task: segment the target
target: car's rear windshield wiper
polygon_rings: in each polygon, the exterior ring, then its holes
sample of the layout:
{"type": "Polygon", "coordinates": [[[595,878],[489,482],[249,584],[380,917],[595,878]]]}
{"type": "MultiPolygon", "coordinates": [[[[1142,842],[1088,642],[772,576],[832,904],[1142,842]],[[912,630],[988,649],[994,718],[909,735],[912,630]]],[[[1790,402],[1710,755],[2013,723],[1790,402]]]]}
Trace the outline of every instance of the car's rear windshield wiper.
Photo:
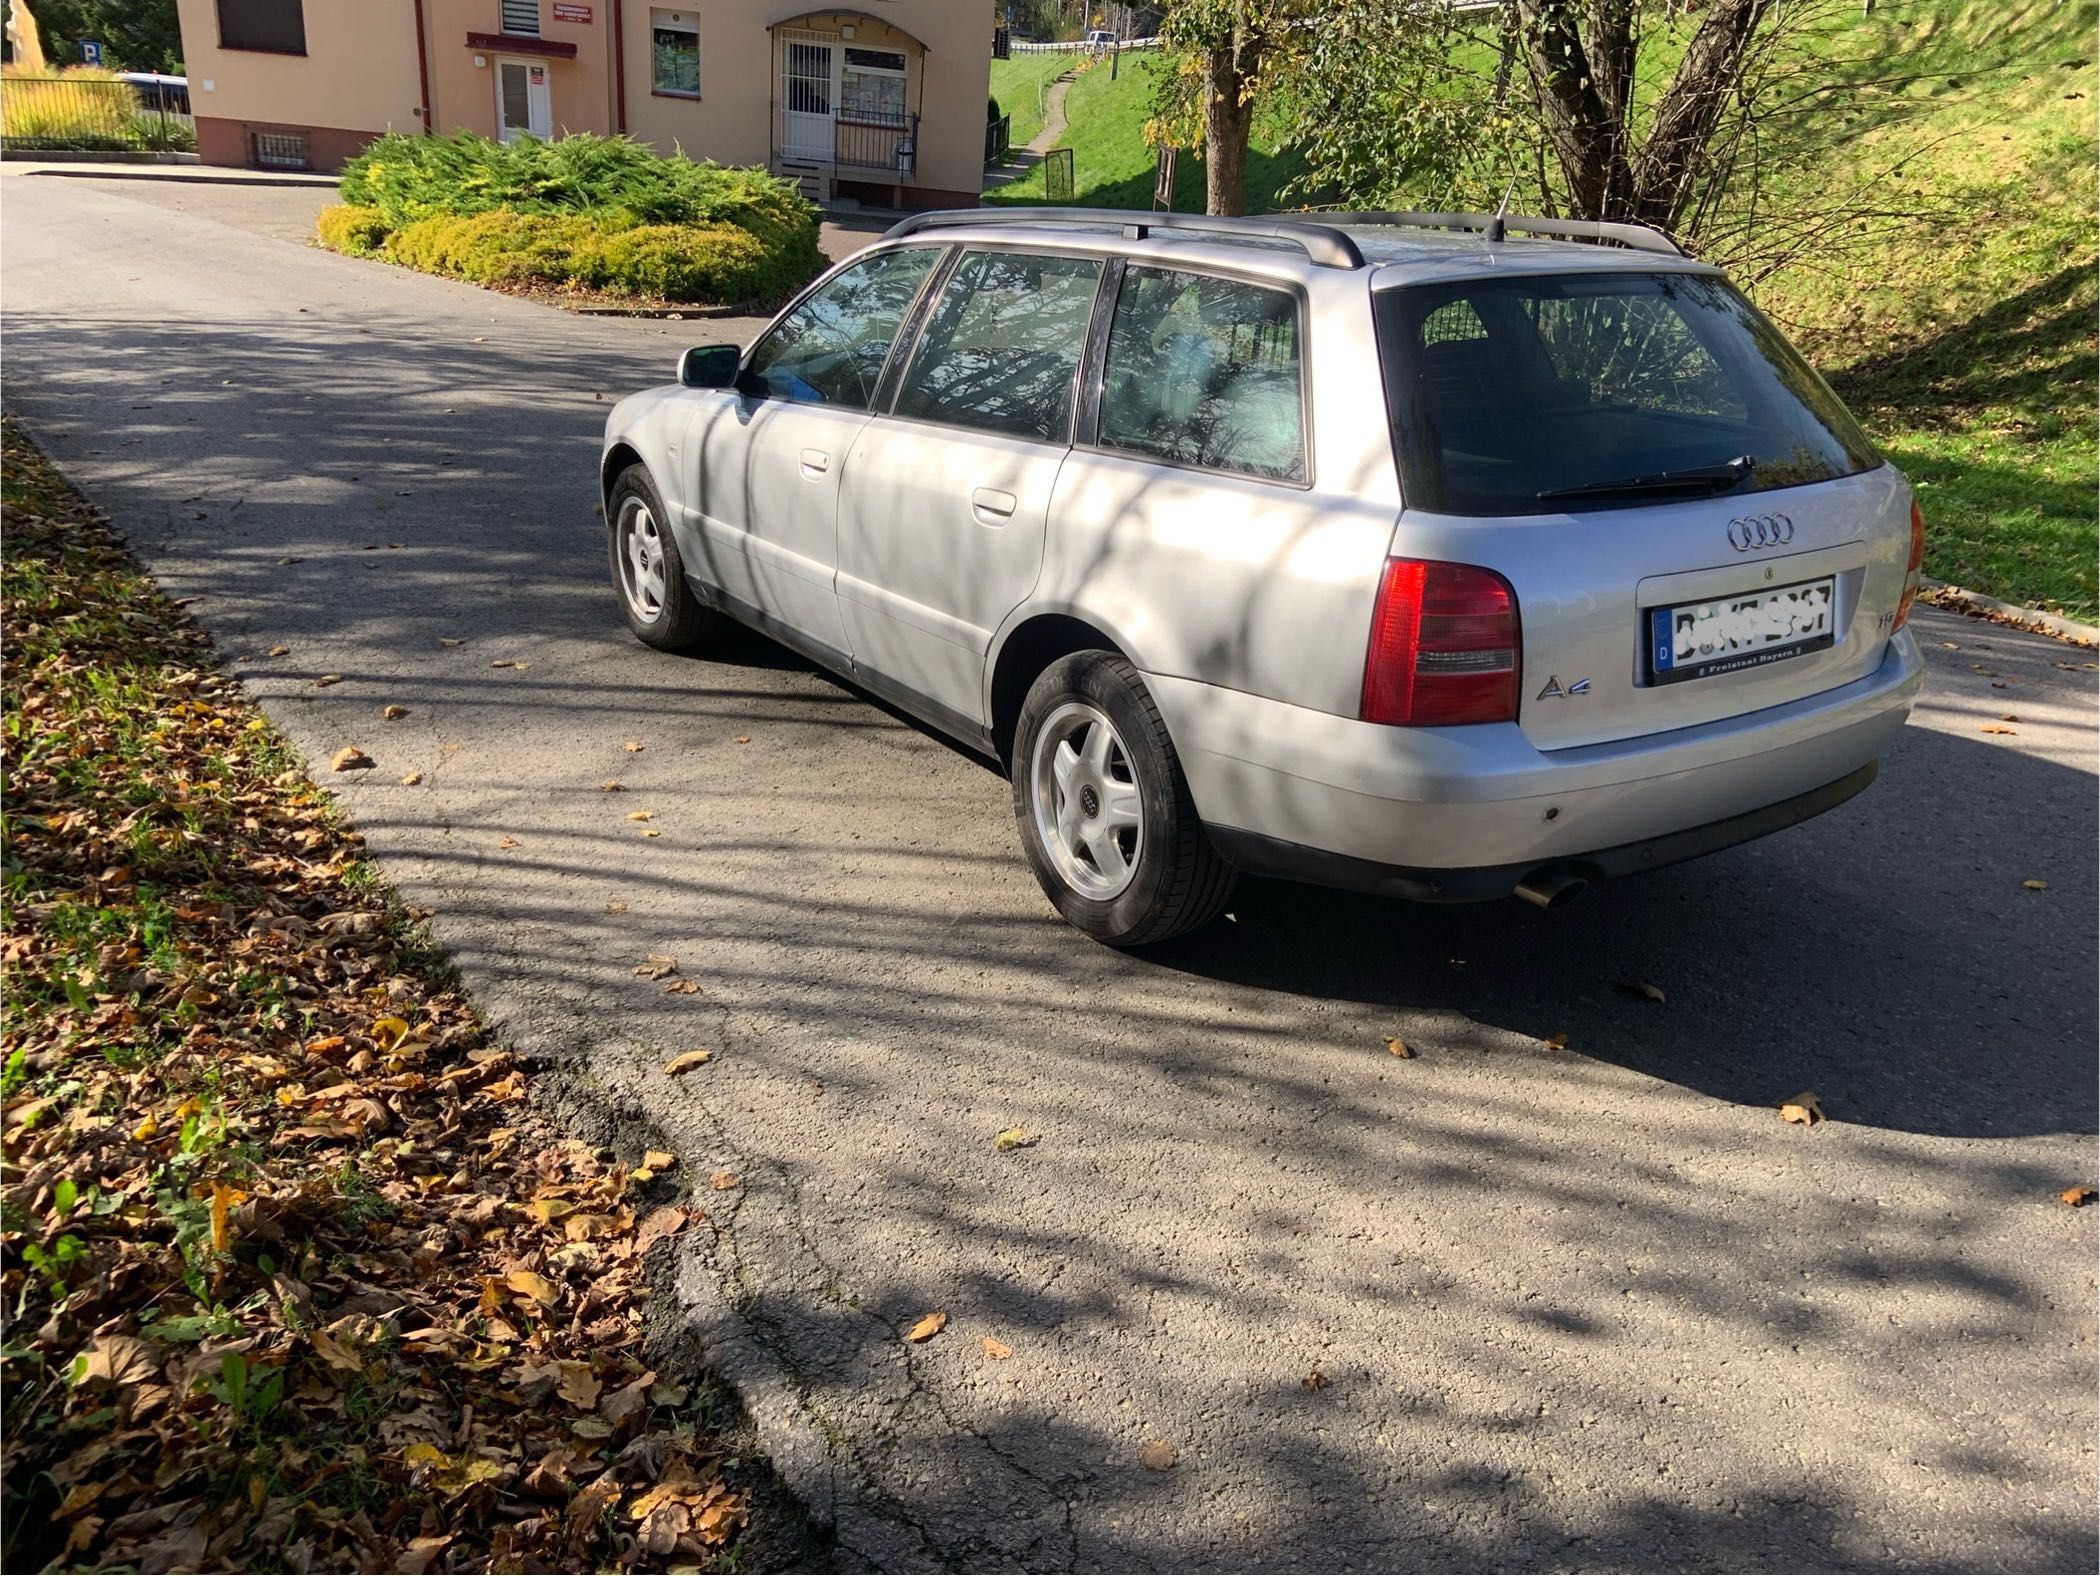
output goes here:
{"type": "Polygon", "coordinates": [[[1721,463],[1614,480],[1540,491],[1535,495],[1542,501],[1549,500],[1658,493],[1683,493],[1693,495],[1713,495],[1727,490],[1745,481],[1754,470],[1756,462],[1754,456],[1744,455],[1721,463]]]}

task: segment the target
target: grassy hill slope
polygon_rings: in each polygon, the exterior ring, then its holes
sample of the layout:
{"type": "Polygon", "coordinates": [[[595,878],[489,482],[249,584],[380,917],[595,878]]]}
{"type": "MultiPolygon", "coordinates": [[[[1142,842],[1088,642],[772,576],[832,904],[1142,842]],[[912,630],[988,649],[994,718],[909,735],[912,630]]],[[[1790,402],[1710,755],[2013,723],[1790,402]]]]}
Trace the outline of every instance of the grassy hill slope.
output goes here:
{"type": "MultiPolygon", "coordinates": [[[[1818,207],[1840,194],[1863,192],[1871,217],[1833,229],[1798,261],[1750,286],[1760,303],[1791,332],[1919,488],[1928,519],[1927,573],[1970,588],[2092,619],[2096,613],[2095,426],[2094,332],[2100,228],[2095,221],[2095,0],[1880,0],[1872,14],[1836,7],[1808,43],[1805,81],[1845,86],[1784,125],[1788,146],[1759,202],[1775,214],[1818,207]]],[[[1142,137],[1155,85],[1149,59],[1126,55],[1114,81],[1105,63],[1085,63],[1066,100],[1079,202],[1108,207],[1149,207],[1155,158],[1142,137]]],[[[1249,210],[1289,207],[1279,193],[1303,165],[1270,137],[1250,155],[1249,210]]],[[[1005,107],[1035,113],[1034,73],[1054,74],[1072,57],[1035,57],[1000,64],[993,89],[1005,107]]],[[[1202,162],[1184,154],[1174,206],[1201,211],[1202,162]]],[[[988,202],[1041,202],[1040,173],[987,197],[988,202]]]]}

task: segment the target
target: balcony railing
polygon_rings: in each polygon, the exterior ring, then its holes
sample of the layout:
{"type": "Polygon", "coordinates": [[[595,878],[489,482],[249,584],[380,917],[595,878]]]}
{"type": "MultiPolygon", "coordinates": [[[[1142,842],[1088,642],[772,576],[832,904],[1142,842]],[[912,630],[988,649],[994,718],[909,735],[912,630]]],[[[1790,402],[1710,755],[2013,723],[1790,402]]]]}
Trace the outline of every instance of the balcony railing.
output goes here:
{"type": "Polygon", "coordinates": [[[836,166],[901,172],[899,149],[908,144],[915,158],[919,117],[910,113],[847,109],[838,114],[834,128],[834,162],[836,166]]]}

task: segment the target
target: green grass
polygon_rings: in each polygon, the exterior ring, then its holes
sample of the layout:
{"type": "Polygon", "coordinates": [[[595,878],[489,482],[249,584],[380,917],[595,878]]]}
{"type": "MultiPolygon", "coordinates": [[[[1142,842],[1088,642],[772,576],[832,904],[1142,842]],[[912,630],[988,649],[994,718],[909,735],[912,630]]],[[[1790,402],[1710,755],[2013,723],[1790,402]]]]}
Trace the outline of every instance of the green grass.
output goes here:
{"type": "MultiPolygon", "coordinates": [[[[1125,54],[1113,79],[1109,61],[1067,55],[1050,58],[1077,63],[1078,74],[1065,99],[1068,128],[1059,145],[1074,150],[1075,201],[1087,206],[1145,209],[1151,207],[1156,157],[1143,132],[1154,110],[1157,54],[1148,51],[1125,54]]],[[[1251,213],[1295,205],[1282,198],[1282,188],[1303,173],[1302,160],[1258,132],[1248,160],[1247,207],[1251,213]]],[[[1174,206],[1177,211],[1203,212],[1205,202],[1203,163],[1195,154],[1184,151],[1179,161],[1174,206]]],[[[986,194],[987,202],[1028,204],[1045,201],[1040,167],[1010,185],[986,194]]],[[[1014,142],[1022,142],[1017,121],[1014,142]]]]}
{"type": "Polygon", "coordinates": [[[1018,54],[1007,60],[992,61],[990,95],[999,103],[1002,114],[1011,116],[1011,145],[1016,148],[1024,147],[1041,129],[1044,119],[1044,99],[1050,83],[1075,63],[1075,55],[1067,52],[1018,54]]]}
{"type": "Polygon", "coordinates": [[[1918,487],[1927,520],[1926,573],[1971,589],[2093,620],[2096,596],[2094,321],[2100,228],[2095,226],[2094,5],[2091,0],[1915,0],[1836,20],[1813,45],[1827,71],[1866,87],[1803,128],[1804,145],[1773,195],[1780,204],[1871,182],[1875,205],[1888,213],[1759,285],[1759,302],[1793,334],[1918,487]]]}
{"type": "MultiPolygon", "coordinates": [[[[2100,227],[2095,225],[2095,0],[1883,0],[1867,17],[1857,5],[1833,6],[1803,43],[1799,74],[1785,86],[1837,85],[1809,111],[1771,124],[1755,223],[1730,241],[1722,257],[1859,413],[1889,457],[1917,483],[1927,516],[1927,574],[1968,588],[2092,621],[2096,613],[2096,449],[2094,348],[2100,227]],[[1761,277],[1753,257],[1763,235],[1843,195],[1864,191],[1867,217],[1833,226],[1784,267],[1761,277]]],[[[1078,201],[1105,207],[1149,207],[1155,157],[1143,138],[1155,88],[1150,58],[1126,56],[1115,82],[1104,64],[1085,63],[1066,100],[1078,201]]],[[[1303,164],[1261,136],[1249,159],[1249,212],[1304,205],[1281,195],[1303,164]]],[[[1643,58],[1639,74],[1651,101],[1683,46],[1665,35],[1643,58]]],[[[1202,160],[1183,153],[1175,208],[1202,211],[1202,160]]],[[[1047,57],[999,63],[995,89],[1004,105],[1047,57]]],[[[1457,62],[1479,74],[1492,71],[1493,52],[1478,36],[1455,43],[1457,62]]],[[[1042,176],[1038,172],[986,197],[996,203],[1042,202],[1042,176]]]]}

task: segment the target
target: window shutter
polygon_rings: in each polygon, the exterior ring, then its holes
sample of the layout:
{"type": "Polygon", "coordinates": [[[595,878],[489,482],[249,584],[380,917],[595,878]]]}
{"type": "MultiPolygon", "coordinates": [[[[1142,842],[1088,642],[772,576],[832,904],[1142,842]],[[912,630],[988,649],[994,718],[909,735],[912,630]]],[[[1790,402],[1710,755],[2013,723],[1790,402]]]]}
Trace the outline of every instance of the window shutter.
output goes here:
{"type": "Polygon", "coordinates": [[[516,35],[537,36],[540,32],[540,17],[538,0],[501,0],[500,20],[503,32],[516,35]]]}

